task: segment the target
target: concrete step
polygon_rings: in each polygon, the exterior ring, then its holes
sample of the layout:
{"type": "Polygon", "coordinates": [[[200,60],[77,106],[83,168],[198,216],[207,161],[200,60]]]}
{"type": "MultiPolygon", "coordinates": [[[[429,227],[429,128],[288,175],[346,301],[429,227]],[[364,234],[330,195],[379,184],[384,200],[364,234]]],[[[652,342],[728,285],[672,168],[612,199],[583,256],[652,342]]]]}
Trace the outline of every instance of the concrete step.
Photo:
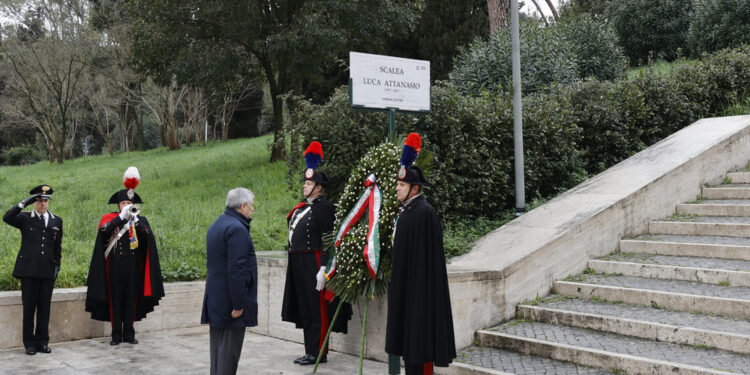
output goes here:
{"type": "Polygon", "coordinates": [[[653,221],[649,222],[649,233],[654,234],[693,235],[716,236],[745,237],[750,237],[750,217],[736,216],[680,216],[670,220],[653,221]]]}
{"type": "Polygon", "coordinates": [[[479,345],[507,349],[513,349],[526,354],[545,356],[558,360],[569,361],[584,365],[632,374],[714,374],[743,373],[750,369],[750,356],[711,348],[698,347],[662,342],[568,326],[526,321],[513,321],[488,330],[478,331],[476,335],[479,345]]]}
{"type": "Polygon", "coordinates": [[[714,236],[672,235],[648,234],[629,239],[624,239],[619,242],[620,251],[630,253],[642,253],[666,255],[721,258],[728,259],[750,260],[750,238],[736,237],[714,236]]]}
{"type": "Polygon", "coordinates": [[[585,374],[589,375],[612,374],[608,371],[543,357],[519,353],[515,351],[475,345],[465,348],[459,352],[455,361],[447,369],[435,367],[436,374],[456,375],[513,374],[585,374]]]}
{"type": "Polygon", "coordinates": [[[676,210],[677,215],[710,216],[750,216],[750,199],[707,199],[696,202],[683,204],[678,204],[676,210]]]}
{"type": "Polygon", "coordinates": [[[744,171],[740,171],[742,172],[731,172],[727,174],[727,178],[729,178],[733,184],[737,184],[750,183],[750,172],[744,171]]]}
{"type": "Polygon", "coordinates": [[[750,287],[750,261],[741,261],[710,258],[684,257],[671,257],[646,254],[639,254],[630,253],[612,255],[601,259],[591,260],[587,263],[589,269],[602,274],[615,274],[645,278],[668,279],[692,281],[729,286],[739,286],[750,287]],[[730,270],[725,267],[737,267],[741,270],[730,270]],[[660,264],[664,261],[668,264],[660,264]]]}
{"type": "Polygon", "coordinates": [[[750,319],[750,288],[746,287],[724,286],[688,281],[655,279],[625,276],[593,274],[584,274],[569,278],[567,281],[555,281],[554,286],[555,293],[559,294],[576,296],[585,299],[603,299],[609,301],[618,301],[626,303],[682,311],[706,313],[735,318],[750,319]]]}
{"type": "Polygon", "coordinates": [[[750,354],[750,321],[743,319],[726,318],[712,315],[667,310],[644,306],[579,299],[566,296],[554,295],[540,300],[518,306],[518,317],[535,321],[584,328],[653,340],[696,346],[710,347],[743,354],[750,354]]]}
{"type": "Polygon", "coordinates": [[[701,195],[705,199],[750,199],[750,185],[744,184],[723,184],[711,187],[703,187],[701,195]]]}

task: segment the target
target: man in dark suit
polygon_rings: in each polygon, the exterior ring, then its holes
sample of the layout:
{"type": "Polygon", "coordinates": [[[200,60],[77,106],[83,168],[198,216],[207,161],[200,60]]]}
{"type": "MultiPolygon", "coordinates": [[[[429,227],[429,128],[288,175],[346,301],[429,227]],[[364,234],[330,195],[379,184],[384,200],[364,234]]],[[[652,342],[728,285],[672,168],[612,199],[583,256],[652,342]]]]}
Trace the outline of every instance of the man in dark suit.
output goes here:
{"type": "Polygon", "coordinates": [[[29,192],[30,196],[6,212],[3,218],[5,222],[19,229],[22,235],[21,247],[18,254],[12,276],[21,279],[23,311],[23,341],[27,355],[34,355],[38,352],[50,353],[48,328],[52,291],[60,268],[61,254],[61,244],[63,232],[63,220],[49,211],[49,199],[54,190],[49,185],[39,185],[29,192]],[[21,212],[29,203],[34,205],[32,212],[21,212]],[[36,312],[36,330],[34,326],[36,312]]]}
{"type": "Polygon", "coordinates": [[[210,325],[210,375],[229,375],[236,374],[246,327],[257,326],[257,263],[249,228],[251,217],[254,211],[254,195],[249,189],[237,188],[228,192],[225,211],[208,229],[206,238],[207,252],[207,273],[201,323],[210,325]]]}

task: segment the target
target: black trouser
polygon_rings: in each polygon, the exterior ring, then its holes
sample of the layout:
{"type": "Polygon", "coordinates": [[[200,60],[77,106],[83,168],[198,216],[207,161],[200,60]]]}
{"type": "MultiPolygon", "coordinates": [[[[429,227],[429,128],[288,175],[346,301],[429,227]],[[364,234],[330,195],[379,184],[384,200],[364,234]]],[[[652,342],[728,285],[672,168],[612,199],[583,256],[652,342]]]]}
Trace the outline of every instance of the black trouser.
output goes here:
{"type": "Polygon", "coordinates": [[[217,328],[210,325],[210,375],[232,375],[236,374],[243,344],[245,333],[245,327],[229,328],[217,328]]]}
{"type": "Polygon", "coordinates": [[[110,274],[110,288],[112,303],[112,336],[113,340],[129,340],[134,339],[135,333],[133,324],[135,316],[136,292],[136,288],[138,277],[138,267],[135,255],[122,256],[124,255],[113,254],[110,258],[109,270],[110,274]]]}
{"type": "Polygon", "coordinates": [[[54,279],[29,278],[22,278],[21,283],[23,310],[23,342],[25,347],[34,347],[48,344],[49,340],[49,333],[48,329],[50,314],[51,299],[54,283],[54,279]],[[36,312],[36,331],[34,328],[35,314],[36,312]]]}
{"type": "Polygon", "coordinates": [[[328,329],[328,316],[327,312],[328,304],[322,293],[315,289],[317,283],[316,275],[320,268],[319,255],[314,252],[290,252],[289,261],[289,266],[294,279],[294,288],[296,293],[300,316],[303,325],[305,349],[306,354],[318,356],[324,336],[328,329]]]}

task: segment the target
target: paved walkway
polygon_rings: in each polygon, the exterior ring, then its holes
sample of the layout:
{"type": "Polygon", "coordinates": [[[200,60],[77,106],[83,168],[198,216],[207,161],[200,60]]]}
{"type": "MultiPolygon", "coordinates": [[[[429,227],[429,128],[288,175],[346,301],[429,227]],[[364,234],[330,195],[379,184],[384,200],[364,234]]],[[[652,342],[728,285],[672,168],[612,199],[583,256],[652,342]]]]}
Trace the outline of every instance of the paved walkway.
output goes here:
{"type": "MultiPolygon", "coordinates": [[[[125,343],[113,347],[108,344],[110,338],[99,338],[51,344],[52,353],[27,356],[22,348],[0,350],[0,374],[14,375],[29,374],[79,375],[86,374],[96,375],[123,374],[131,375],[144,374],[209,374],[209,347],[208,326],[191,328],[151,332],[137,334],[138,346],[125,343]]],[[[304,353],[303,345],[270,337],[246,332],[238,374],[268,375],[307,374],[312,373],[312,366],[302,367],[291,362],[304,353]]],[[[319,366],[317,374],[325,375],[338,374],[357,374],[359,357],[333,352],[328,355],[329,362],[319,366]]],[[[388,374],[387,363],[365,360],[363,374],[388,374]]]]}

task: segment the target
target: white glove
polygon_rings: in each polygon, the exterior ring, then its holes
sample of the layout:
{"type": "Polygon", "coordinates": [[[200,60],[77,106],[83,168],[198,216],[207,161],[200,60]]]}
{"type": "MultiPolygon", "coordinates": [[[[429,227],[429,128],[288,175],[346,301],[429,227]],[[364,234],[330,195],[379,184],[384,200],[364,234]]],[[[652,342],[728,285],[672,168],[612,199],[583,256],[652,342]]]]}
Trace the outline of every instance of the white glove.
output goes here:
{"type": "Polygon", "coordinates": [[[316,285],[316,289],[317,291],[321,291],[325,286],[326,282],[325,274],[326,268],[325,266],[322,266],[318,272],[316,276],[317,283],[316,285]]]}
{"type": "Polygon", "coordinates": [[[128,221],[132,216],[131,212],[130,212],[132,205],[133,204],[130,204],[123,207],[119,216],[122,220],[128,221]]]}

